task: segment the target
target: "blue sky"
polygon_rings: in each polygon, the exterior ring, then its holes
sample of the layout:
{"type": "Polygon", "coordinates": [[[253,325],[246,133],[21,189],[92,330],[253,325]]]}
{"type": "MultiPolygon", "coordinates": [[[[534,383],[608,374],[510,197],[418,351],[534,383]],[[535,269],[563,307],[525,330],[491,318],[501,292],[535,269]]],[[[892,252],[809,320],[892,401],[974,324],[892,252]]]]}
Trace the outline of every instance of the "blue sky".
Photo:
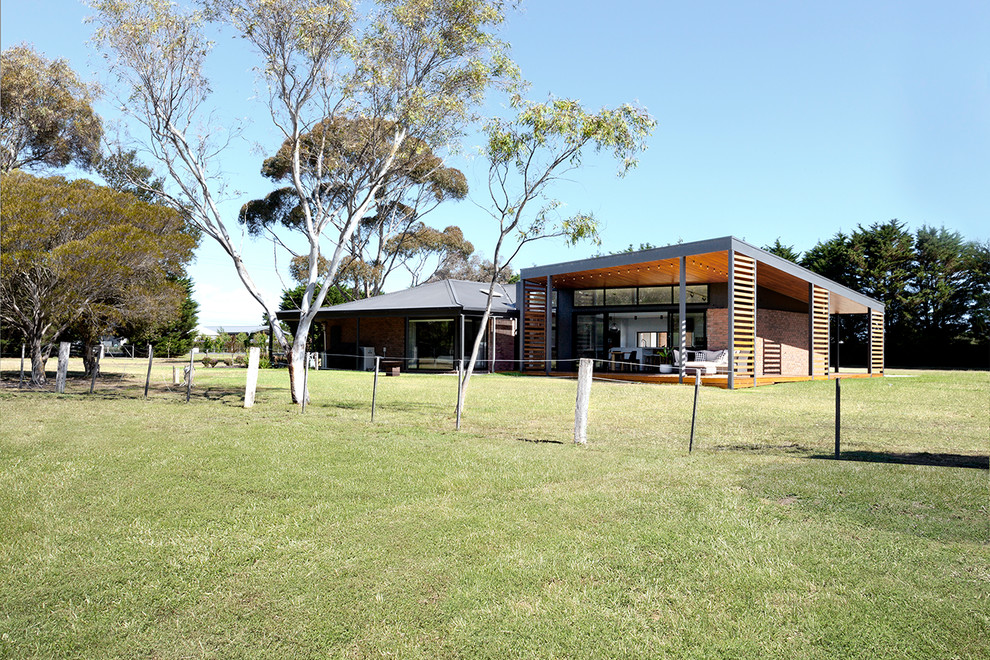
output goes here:
{"type": "MultiPolygon", "coordinates": [[[[624,2],[570,1],[525,2],[522,11],[511,16],[505,33],[535,99],[555,96],[577,98],[592,108],[635,101],[649,109],[659,124],[638,169],[618,180],[612,161],[591,158],[554,191],[570,210],[593,211],[603,224],[603,246],[545,243],[521,254],[514,267],[575,259],[646,242],[660,245],[732,234],[760,247],[780,238],[800,250],[857,225],[897,218],[911,226],[943,225],[972,239],[990,239],[990,2],[624,2]]],[[[262,152],[278,145],[278,135],[267,125],[247,59],[226,39],[218,41],[214,84],[225,119],[245,121],[245,139],[235,142],[224,165],[237,192],[224,208],[232,222],[240,203],[268,191],[258,172],[262,152]]],[[[65,57],[86,79],[100,78],[99,58],[86,49],[88,9],[72,0],[6,0],[0,7],[0,39],[5,47],[26,40],[50,57],[65,57]]],[[[261,309],[247,297],[222,252],[205,242],[192,269],[203,324],[253,324],[261,309]]],[[[458,223],[480,251],[488,253],[495,234],[485,215],[469,201],[438,209],[431,222],[439,226],[458,223]]],[[[270,296],[277,297],[286,274],[284,257],[273,267],[272,246],[245,240],[248,262],[270,296]]],[[[484,167],[477,159],[458,157],[450,163],[467,172],[474,194],[483,199],[484,167]]],[[[117,116],[109,99],[97,108],[107,119],[117,116]]],[[[486,110],[500,112],[497,99],[486,110]]]]}

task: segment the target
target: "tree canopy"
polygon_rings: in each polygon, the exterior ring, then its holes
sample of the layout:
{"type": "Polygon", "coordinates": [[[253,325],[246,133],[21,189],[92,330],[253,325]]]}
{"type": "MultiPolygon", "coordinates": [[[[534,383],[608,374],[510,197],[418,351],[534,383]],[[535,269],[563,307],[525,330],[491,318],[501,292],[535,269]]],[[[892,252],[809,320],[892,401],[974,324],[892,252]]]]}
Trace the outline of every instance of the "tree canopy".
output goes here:
{"type": "Polygon", "coordinates": [[[0,315],[5,323],[20,330],[31,347],[33,383],[44,383],[44,363],[52,346],[69,327],[84,327],[96,335],[127,322],[142,320],[150,325],[172,318],[182,299],[183,287],[168,278],[181,275],[195,248],[195,238],[186,233],[184,220],[175,211],[146,203],[86,180],[68,181],[62,177],[38,178],[21,171],[0,175],[0,194],[5,224],[0,239],[0,315]]]}
{"type": "Polygon", "coordinates": [[[49,60],[28,45],[22,44],[4,50],[0,56],[0,164],[0,172],[7,172],[18,168],[47,167],[59,168],[73,163],[87,169],[99,158],[102,122],[91,106],[96,87],[83,83],[63,59],[49,60]]]}
{"type": "Polygon", "coordinates": [[[403,218],[401,207],[413,189],[431,191],[427,174],[438,170],[421,144],[436,150],[453,148],[489,87],[515,78],[515,67],[506,55],[507,46],[497,37],[506,4],[501,0],[386,0],[358,5],[342,0],[209,0],[181,5],[164,0],[93,0],[96,27],[95,42],[104,49],[110,69],[117,75],[135,120],[147,130],[150,147],[167,168],[174,187],[169,202],[188,212],[192,220],[227,252],[245,288],[274,319],[275,308],[254,283],[218,208],[217,197],[225,187],[215,163],[221,148],[214,136],[229,133],[202,129],[213,121],[205,63],[214,45],[205,34],[211,21],[232,29],[255,51],[261,85],[267,89],[268,114],[285,141],[267,166],[279,181],[287,171],[296,200],[281,192],[267,204],[290,222],[282,224],[291,234],[278,242],[307,260],[306,292],[301,306],[300,329],[291,345],[275,323],[271,332],[289,358],[293,401],[304,400],[301,370],[307,331],[347,256],[355,254],[352,241],[365,217],[396,209],[403,218]],[[320,258],[328,259],[326,273],[320,276],[320,258]]]}

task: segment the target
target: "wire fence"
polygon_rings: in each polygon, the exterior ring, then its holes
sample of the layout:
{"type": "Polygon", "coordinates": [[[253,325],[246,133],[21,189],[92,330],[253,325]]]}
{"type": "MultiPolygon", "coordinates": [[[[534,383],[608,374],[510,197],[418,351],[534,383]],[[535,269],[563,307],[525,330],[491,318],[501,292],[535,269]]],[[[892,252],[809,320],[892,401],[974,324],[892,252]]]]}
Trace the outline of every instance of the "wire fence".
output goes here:
{"type": "MultiPolygon", "coordinates": [[[[702,387],[694,406],[694,388],[621,380],[621,374],[596,373],[590,399],[588,435],[590,444],[632,448],[646,444],[709,452],[781,453],[827,457],[834,455],[835,430],[839,431],[843,458],[987,468],[986,437],[990,437],[989,416],[973,414],[990,394],[990,379],[986,374],[918,375],[910,378],[852,379],[820,381],[787,384],[736,391],[702,387]],[[836,395],[842,403],[836,430],[836,395]]],[[[458,382],[455,370],[415,373],[400,370],[401,378],[380,378],[377,371],[310,369],[307,376],[310,400],[306,415],[347,414],[392,425],[425,427],[441,431],[451,430],[456,416],[458,382]]],[[[472,380],[464,413],[464,431],[509,439],[565,443],[573,440],[576,392],[574,377],[559,373],[578,360],[553,360],[557,375],[519,378],[504,374],[490,377],[481,372],[472,380]]],[[[238,366],[204,367],[199,356],[192,356],[192,386],[188,382],[189,357],[150,360],[136,353],[134,357],[103,357],[96,379],[85,373],[82,358],[70,358],[65,394],[142,399],[146,384],[149,399],[183,401],[189,391],[192,401],[242,405],[249,370],[238,366]]],[[[4,391],[19,390],[43,395],[55,392],[54,358],[48,362],[48,382],[42,387],[30,387],[29,359],[21,382],[17,357],[0,360],[0,385],[4,391]]],[[[259,405],[289,405],[289,379],[285,369],[265,369],[259,387],[259,405]]],[[[323,353],[310,356],[309,366],[322,366],[328,357],[352,357],[323,353]]],[[[398,361],[407,370],[411,359],[378,356],[380,367],[398,361]]],[[[511,363],[520,369],[534,360],[516,360],[511,363]]]]}

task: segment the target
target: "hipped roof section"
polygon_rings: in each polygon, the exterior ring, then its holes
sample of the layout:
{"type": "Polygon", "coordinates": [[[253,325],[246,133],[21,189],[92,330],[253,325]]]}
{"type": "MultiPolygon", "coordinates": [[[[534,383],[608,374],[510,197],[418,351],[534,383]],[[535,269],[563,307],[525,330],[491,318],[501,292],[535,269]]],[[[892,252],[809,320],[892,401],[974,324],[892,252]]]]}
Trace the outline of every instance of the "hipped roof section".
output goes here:
{"type": "MultiPolygon", "coordinates": [[[[368,316],[418,316],[442,314],[482,314],[486,306],[489,283],[458,280],[442,280],[383,295],[322,308],[318,311],[317,318],[330,318],[368,316]]],[[[495,316],[515,315],[515,287],[496,284],[491,313],[495,316]]],[[[277,313],[279,318],[289,320],[298,319],[300,310],[289,310],[277,313]]]]}
{"type": "Polygon", "coordinates": [[[882,303],[811,271],[799,265],[731,236],[638,251],[521,269],[521,280],[546,280],[547,275],[553,277],[553,288],[583,288],[679,285],[679,259],[683,256],[686,262],[686,284],[728,283],[728,256],[731,250],[757,260],[757,285],[799,300],[809,301],[809,282],[830,291],[830,313],[839,314],[865,313],[870,309],[881,311],[885,308],[882,303]]]}

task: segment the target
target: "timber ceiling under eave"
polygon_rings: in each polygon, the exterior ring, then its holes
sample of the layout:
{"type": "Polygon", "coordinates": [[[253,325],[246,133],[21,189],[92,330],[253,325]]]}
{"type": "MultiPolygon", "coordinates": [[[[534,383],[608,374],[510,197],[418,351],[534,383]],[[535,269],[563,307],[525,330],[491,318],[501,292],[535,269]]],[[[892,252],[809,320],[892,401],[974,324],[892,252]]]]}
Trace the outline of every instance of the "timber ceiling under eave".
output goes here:
{"type": "MultiPolygon", "coordinates": [[[[675,285],[679,283],[679,259],[660,260],[629,265],[567,273],[553,276],[553,284],[555,288],[579,288],[654,286],[675,285]]],[[[686,257],[686,284],[705,284],[727,282],[727,254],[723,252],[686,257]]]]}

